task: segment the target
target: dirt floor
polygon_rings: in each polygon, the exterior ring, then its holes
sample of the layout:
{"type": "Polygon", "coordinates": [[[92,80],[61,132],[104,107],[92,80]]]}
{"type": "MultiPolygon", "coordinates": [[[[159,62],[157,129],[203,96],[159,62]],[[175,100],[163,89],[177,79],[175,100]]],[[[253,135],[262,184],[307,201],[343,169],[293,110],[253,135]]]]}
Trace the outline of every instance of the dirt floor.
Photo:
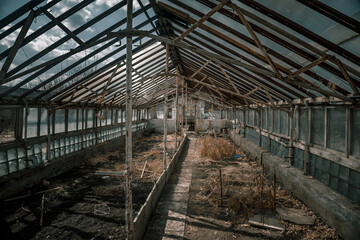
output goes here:
{"type": "MultiPolygon", "coordinates": [[[[1,239],[94,239],[126,239],[124,216],[125,211],[124,186],[124,176],[95,175],[96,171],[125,171],[125,151],[123,147],[118,151],[109,153],[92,158],[78,168],[76,168],[43,184],[30,189],[31,196],[17,200],[3,203],[0,227],[1,239]],[[43,227],[40,226],[42,199],[44,195],[44,208],[43,227]],[[43,190],[56,189],[40,194],[33,194],[43,190]]],[[[133,145],[133,196],[134,218],[144,202],[163,169],[163,135],[153,135],[137,140],[133,145]],[[146,166],[142,179],[141,175],[146,161],[146,166]]],[[[173,154],[174,142],[174,135],[168,135],[168,162],[173,154]]]]}
{"type": "Polygon", "coordinates": [[[202,137],[197,140],[197,148],[201,157],[198,163],[194,166],[190,190],[184,239],[339,239],[334,229],[329,227],[306,206],[275,182],[275,207],[284,207],[304,210],[305,214],[312,217],[315,221],[313,226],[298,225],[283,221],[278,217],[274,210],[274,185],[273,176],[268,176],[265,171],[263,175],[263,168],[245,154],[228,140],[224,138],[216,138],[202,137]],[[255,227],[249,224],[249,218],[260,213],[274,215],[286,229],[282,231],[255,227]],[[221,170],[222,188],[220,184],[220,168],[221,170]]]}

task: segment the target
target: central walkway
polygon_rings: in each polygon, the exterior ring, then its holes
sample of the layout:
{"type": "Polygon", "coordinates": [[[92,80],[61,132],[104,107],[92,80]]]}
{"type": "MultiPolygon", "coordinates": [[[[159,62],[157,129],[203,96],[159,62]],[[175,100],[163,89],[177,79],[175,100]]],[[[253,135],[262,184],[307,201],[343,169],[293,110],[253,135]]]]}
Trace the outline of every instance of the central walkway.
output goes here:
{"type": "Polygon", "coordinates": [[[185,227],[185,223],[188,204],[190,186],[191,182],[193,165],[198,161],[198,155],[196,154],[197,148],[197,138],[189,135],[189,140],[182,154],[180,164],[177,168],[178,169],[167,184],[155,211],[155,212],[150,220],[144,239],[148,240],[163,239],[183,239],[185,227]]]}

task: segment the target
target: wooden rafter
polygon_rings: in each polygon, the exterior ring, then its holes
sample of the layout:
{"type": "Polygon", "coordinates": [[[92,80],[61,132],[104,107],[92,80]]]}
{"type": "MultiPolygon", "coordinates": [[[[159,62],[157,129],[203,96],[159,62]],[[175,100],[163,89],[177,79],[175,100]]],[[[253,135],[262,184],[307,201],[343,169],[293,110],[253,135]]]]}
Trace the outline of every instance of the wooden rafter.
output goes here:
{"type": "Polygon", "coordinates": [[[276,76],[281,79],[282,76],[281,76],[280,72],[274,63],[271,58],[266,51],[261,42],[248,22],[238,6],[235,4],[231,3],[227,4],[230,6],[234,9],[246,28],[252,37],[258,47],[273,70],[276,76]]]}
{"type": "Polygon", "coordinates": [[[204,69],[211,61],[212,60],[208,60],[205,64],[201,66],[198,70],[191,75],[191,78],[195,77],[198,73],[204,69]]]}
{"type": "Polygon", "coordinates": [[[78,37],[56,18],[49,12],[44,8],[40,7],[41,11],[52,21],[58,26],[65,32],[75,41],[81,46],[84,46],[84,42],[78,37]]]}
{"type": "Polygon", "coordinates": [[[175,40],[176,41],[180,41],[188,35],[197,27],[208,19],[215,13],[223,7],[229,0],[223,0],[220,4],[215,7],[209,12],[205,15],[199,20],[195,23],[188,29],[175,40]]]}
{"type": "Polygon", "coordinates": [[[352,80],[349,76],[347,72],[343,66],[341,61],[338,58],[334,57],[337,65],[341,71],[344,76],[344,77],[347,81],[356,95],[360,95],[360,94],[357,88],[352,80]]]}
{"type": "Polygon", "coordinates": [[[244,95],[245,96],[249,96],[257,91],[262,87],[259,86],[257,87],[244,95]]]}
{"type": "Polygon", "coordinates": [[[313,67],[318,65],[323,62],[332,57],[333,56],[327,55],[323,55],[325,56],[321,57],[307,65],[300,69],[290,74],[285,78],[290,79],[294,78],[310,69],[313,67]]]}

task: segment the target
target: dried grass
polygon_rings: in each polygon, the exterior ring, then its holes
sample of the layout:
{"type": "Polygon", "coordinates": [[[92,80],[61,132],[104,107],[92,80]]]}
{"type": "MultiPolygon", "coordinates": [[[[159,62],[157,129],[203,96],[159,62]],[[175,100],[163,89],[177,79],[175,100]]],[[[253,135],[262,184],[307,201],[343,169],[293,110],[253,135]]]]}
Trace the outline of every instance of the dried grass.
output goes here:
{"type": "MultiPolygon", "coordinates": [[[[262,177],[262,166],[244,157],[234,166],[233,161],[229,161],[229,166],[221,167],[222,173],[223,199],[223,209],[238,216],[236,221],[241,224],[247,222],[249,216],[261,212],[273,210],[274,205],[283,207],[303,209],[307,215],[312,216],[315,220],[314,226],[298,225],[282,221],[286,228],[284,235],[289,239],[338,239],[335,229],[329,227],[298,199],[292,196],[291,192],[283,189],[276,188],[276,202],[273,201],[273,179],[269,180],[262,177]]],[[[200,140],[200,144],[199,151],[202,157],[201,164],[206,165],[207,180],[196,197],[208,202],[214,206],[220,206],[220,189],[219,166],[224,166],[224,159],[235,154],[228,149],[234,149],[226,139],[216,138],[206,137],[200,140]],[[208,160],[210,159],[217,160],[216,162],[208,160]],[[216,148],[221,148],[217,153],[216,148]]],[[[237,148],[236,154],[244,156],[237,148]]]]}
{"type": "Polygon", "coordinates": [[[237,154],[240,154],[240,150],[233,144],[228,141],[227,139],[223,138],[207,136],[205,138],[201,138],[199,142],[200,146],[199,151],[201,157],[208,158],[215,160],[222,160],[222,159],[230,157],[237,154]]]}

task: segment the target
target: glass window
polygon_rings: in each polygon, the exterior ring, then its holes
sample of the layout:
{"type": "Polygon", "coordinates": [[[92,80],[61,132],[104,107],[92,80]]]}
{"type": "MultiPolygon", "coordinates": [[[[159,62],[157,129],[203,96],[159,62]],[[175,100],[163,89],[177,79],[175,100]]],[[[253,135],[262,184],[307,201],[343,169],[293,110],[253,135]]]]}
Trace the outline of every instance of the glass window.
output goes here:
{"type": "Polygon", "coordinates": [[[316,108],[311,110],[311,142],[319,145],[323,145],[324,143],[324,126],[325,126],[324,122],[325,113],[324,108],[316,108]]]}
{"type": "Polygon", "coordinates": [[[83,118],[82,120],[83,116],[83,111],[85,110],[81,109],[78,109],[78,130],[81,130],[83,126],[83,118]]]}
{"type": "Polygon", "coordinates": [[[299,109],[299,140],[305,141],[305,133],[306,117],[306,110],[304,109],[299,109]]]}
{"type": "Polygon", "coordinates": [[[77,110],[75,109],[69,109],[68,124],[68,131],[72,131],[76,130],[76,128],[77,118],[76,120],[77,110]]]}
{"type": "Polygon", "coordinates": [[[85,112],[87,112],[87,124],[86,128],[93,128],[93,123],[94,113],[93,109],[89,109],[85,112]]]}
{"type": "Polygon", "coordinates": [[[287,135],[288,133],[288,122],[287,113],[283,111],[280,111],[280,134],[287,135]]]}
{"type": "MultiPolygon", "coordinates": [[[[37,132],[38,114],[38,108],[28,108],[27,123],[27,138],[31,137],[35,137],[37,136],[37,132]]],[[[26,118],[26,111],[24,108],[24,121],[26,118]]],[[[25,122],[23,126],[24,128],[25,131],[25,122]]]]}
{"type": "Polygon", "coordinates": [[[274,132],[279,133],[279,111],[278,109],[274,109],[273,112],[274,117],[273,120],[273,125],[274,123],[273,130],[274,132]]]}
{"type": "Polygon", "coordinates": [[[55,113],[55,133],[58,133],[65,132],[65,110],[63,109],[57,109],[55,113]]]}
{"type": "Polygon", "coordinates": [[[328,147],[339,151],[345,152],[346,150],[345,138],[346,134],[346,109],[336,108],[332,108],[328,109],[329,124],[328,133],[328,147]]]}
{"type": "Polygon", "coordinates": [[[14,141],[15,139],[15,135],[16,117],[16,110],[18,110],[14,108],[10,109],[11,108],[7,109],[2,108],[0,110],[0,143],[8,142],[10,141],[14,141]]]}
{"type": "Polygon", "coordinates": [[[40,133],[41,137],[43,135],[47,135],[48,131],[47,118],[48,120],[48,110],[44,108],[41,108],[40,123],[40,133]]]}
{"type": "Polygon", "coordinates": [[[353,129],[351,133],[352,134],[351,143],[352,154],[358,156],[360,156],[360,134],[358,134],[360,131],[360,109],[353,109],[352,126],[353,129]]]}

